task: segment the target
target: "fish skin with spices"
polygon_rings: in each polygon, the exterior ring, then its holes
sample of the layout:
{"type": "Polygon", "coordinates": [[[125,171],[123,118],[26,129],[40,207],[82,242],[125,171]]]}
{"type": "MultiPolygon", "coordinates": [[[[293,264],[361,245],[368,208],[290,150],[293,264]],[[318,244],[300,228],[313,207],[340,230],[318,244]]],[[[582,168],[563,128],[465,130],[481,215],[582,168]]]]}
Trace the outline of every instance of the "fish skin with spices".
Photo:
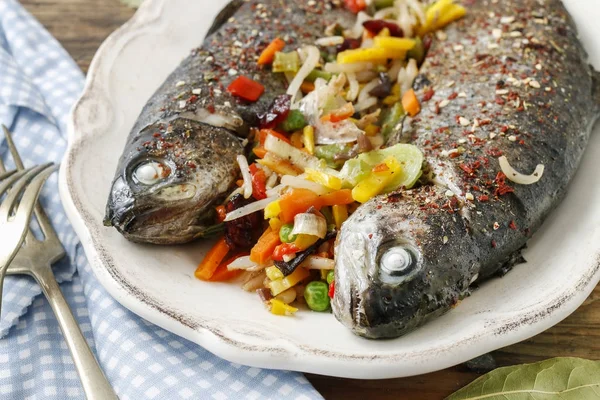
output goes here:
{"type": "Polygon", "coordinates": [[[405,334],[449,310],[468,294],[473,284],[507,271],[521,259],[520,250],[564,196],[581,160],[592,128],[600,112],[599,75],[587,64],[587,56],[578,39],[575,25],[560,0],[514,0],[493,2],[477,0],[468,2],[466,16],[446,29],[447,41],[434,41],[415,84],[417,98],[424,99],[421,114],[406,119],[388,143],[411,142],[423,151],[426,161],[424,179],[419,187],[375,198],[360,207],[344,224],[336,242],[335,293],[332,306],[335,317],[357,334],[369,338],[394,338],[405,334]],[[498,159],[503,154],[515,169],[528,174],[540,163],[546,167],[540,182],[529,185],[514,184],[502,174],[498,159]]]}
{"type": "Polygon", "coordinates": [[[325,1],[299,2],[291,0],[233,0],[218,16],[202,46],[192,52],[166,80],[146,104],[131,131],[118,165],[106,208],[105,225],[114,227],[128,239],[135,242],[166,244],[184,243],[206,235],[214,223],[214,206],[233,190],[239,173],[236,157],[244,152],[241,139],[247,135],[250,127],[258,125],[258,115],[264,113],[276,96],[286,92],[287,86],[285,78],[257,65],[259,53],[276,37],[285,38],[287,45],[285,51],[292,51],[321,37],[327,26],[337,23],[347,28],[355,21],[351,12],[325,1]],[[265,93],[256,103],[241,102],[226,91],[232,81],[243,74],[265,86],[265,93]]]}

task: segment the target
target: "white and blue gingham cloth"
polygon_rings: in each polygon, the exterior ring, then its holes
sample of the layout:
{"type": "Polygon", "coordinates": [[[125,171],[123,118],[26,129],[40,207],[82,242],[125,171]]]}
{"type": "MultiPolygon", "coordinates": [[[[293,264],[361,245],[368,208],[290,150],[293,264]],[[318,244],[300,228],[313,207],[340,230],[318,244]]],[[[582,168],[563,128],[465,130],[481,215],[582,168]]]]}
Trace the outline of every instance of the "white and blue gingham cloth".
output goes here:
{"type": "MultiPolygon", "coordinates": [[[[311,399],[322,398],[302,375],[294,372],[265,370],[238,365],[218,358],[202,348],[145,321],[117,304],[100,285],[93,275],[78,240],[70,226],[60,203],[56,174],[51,177],[42,193],[41,200],[69,256],[53,267],[62,289],[78,320],[81,328],[100,361],[101,365],[121,399],[257,399],[262,398],[311,399]]],[[[0,0],[0,121],[13,131],[16,143],[26,166],[49,161],[59,162],[66,147],[66,123],[69,111],[83,87],[83,75],[65,51],[16,0],[0,0]]],[[[53,314],[39,287],[28,277],[6,277],[0,328],[0,399],[83,399],[84,394],[69,353],[53,314]]],[[[0,139],[0,157],[12,166],[5,141],[0,139]]]]}

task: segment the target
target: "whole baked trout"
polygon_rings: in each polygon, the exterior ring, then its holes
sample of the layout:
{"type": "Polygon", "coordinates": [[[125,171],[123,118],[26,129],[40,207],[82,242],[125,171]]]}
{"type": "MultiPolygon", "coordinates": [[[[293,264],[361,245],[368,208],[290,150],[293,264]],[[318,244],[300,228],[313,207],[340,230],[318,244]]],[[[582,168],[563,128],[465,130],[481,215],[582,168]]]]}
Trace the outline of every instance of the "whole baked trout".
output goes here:
{"type": "Polygon", "coordinates": [[[390,143],[405,142],[417,145],[426,156],[426,173],[421,186],[375,198],[360,207],[342,227],[336,249],[334,312],[337,318],[356,333],[369,338],[390,338],[400,336],[447,311],[468,294],[472,285],[512,267],[520,258],[520,251],[551,211],[562,199],[583,155],[591,129],[599,114],[598,75],[587,63],[587,56],[577,37],[575,26],[560,0],[533,0],[485,1],[467,1],[468,16],[446,29],[447,39],[434,41],[415,84],[415,90],[423,105],[423,111],[415,118],[407,118],[390,143]],[[540,163],[545,168],[538,183],[526,185],[511,182],[519,178],[502,173],[498,160],[503,155],[514,169],[530,175],[540,163]]]}
{"type": "Polygon", "coordinates": [[[202,46],[192,52],[166,80],[147,103],[130,133],[123,154],[120,159],[107,204],[105,224],[116,228],[130,241],[160,244],[173,244],[187,242],[210,233],[215,220],[214,205],[223,200],[235,185],[239,172],[236,156],[244,153],[243,139],[276,97],[287,90],[287,82],[282,74],[276,74],[257,65],[259,54],[274,39],[281,36],[292,49],[306,43],[312,43],[321,36],[327,27],[336,24],[346,28],[355,22],[353,14],[337,5],[326,1],[258,0],[246,1],[234,0],[219,15],[202,46]],[[234,98],[225,88],[241,74],[265,85],[265,93],[257,102],[247,103],[234,98]]]}

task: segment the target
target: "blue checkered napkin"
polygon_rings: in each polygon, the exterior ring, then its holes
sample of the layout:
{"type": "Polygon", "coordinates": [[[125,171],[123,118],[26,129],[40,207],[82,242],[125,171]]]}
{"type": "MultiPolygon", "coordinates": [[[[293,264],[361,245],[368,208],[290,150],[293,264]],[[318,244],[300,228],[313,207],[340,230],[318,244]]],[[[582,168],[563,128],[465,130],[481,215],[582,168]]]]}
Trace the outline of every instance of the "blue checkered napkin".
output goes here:
{"type": "MultiPolygon", "coordinates": [[[[69,225],[59,200],[55,174],[43,190],[41,200],[70,256],[54,267],[64,293],[73,310],[88,341],[96,353],[104,370],[121,399],[259,399],[264,398],[315,399],[321,397],[300,373],[244,367],[222,360],[200,347],[147,322],[117,304],[95,279],[79,243],[69,225]]],[[[59,44],[14,0],[0,0],[0,122],[10,127],[26,166],[47,161],[59,161],[66,147],[65,129],[68,111],[83,87],[83,76],[59,44]]],[[[34,282],[26,277],[8,277],[5,284],[0,330],[0,377],[0,399],[83,399],[84,395],[71,358],[49,305],[34,282]]],[[[0,143],[0,156],[10,165],[6,145],[2,139],[0,143]]]]}

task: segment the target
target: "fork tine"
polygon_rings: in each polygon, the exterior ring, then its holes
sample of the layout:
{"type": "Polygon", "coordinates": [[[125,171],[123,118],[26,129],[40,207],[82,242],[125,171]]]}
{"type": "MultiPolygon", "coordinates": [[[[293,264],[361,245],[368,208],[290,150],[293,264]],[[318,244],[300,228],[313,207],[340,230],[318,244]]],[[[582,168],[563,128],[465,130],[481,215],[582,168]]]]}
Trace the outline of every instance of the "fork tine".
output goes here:
{"type": "MultiPolygon", "coordinates": [[[[6,184],[6,183],[10,182],[12,186],[6,197],[0,206],[0,221],[8,220],[11,211],[16,204],[20,194],[28,184],[30,180],[34,183],[36,175],[54,165],[51,162],[46,164],[42,165],[18,172],[8,179],[4,186],[11,186],[6,184]]],[[[30,187],[28,187],[23,196],[21,203],[25,200],[25,195],[30,187]]],[[[32,202],[31,206],[31,210],[33,210],[34,205],[32,202]]]]}
{"type": "MultiPolygon", "coordinates": [[[[25,224],[24,230],[28,227],[32,212],[40,192],[47,178],[57,169],[53,164],[45,164],[34,169],[20,180],[15,186],[20,186],[22,191],[24,188],[23,194],[19,203],[13,219],[11,223],[25,224]]],[[[19,197],[15,195],[13,199],[6,198],[0,206],[0,222],[4,215],[8,218],[8,213],[15,205],[16,199],[19,197]]],[[[14,190],[8,195],[12,197],[14,190]]]]}
{"type": "MultiPolygon", "coordinates": [[[[38,203],[33,210],[39,226],[46,239],[47,238],[56,236],[55,232],[47,216],[42,207],[38,203]]],[[[2,125],[2,128],[7,141],[7,144],[15,164],[18,170],[24,169],[24,166],[13,139],[12,134],[6,126],[2,125]]],[[[30,240],[34,238],[33,233],[29,230],[26,240],[30,240]]]]}
{"type": "Polygon", "coordinates": [[[0,180],[0,196],[6,193],[10,187],[24,175],[32,169],[27,170],[17,171],[14,170],[7,173],[3,174],[2,180],[0,180]]]}
{"type": "MultiPolygon", "coordinates": [[[[16,173],[18,171],[14,170],[12,170],[7,172],[1,171],[0,172],[0,182],[16,173]]],[[[0,162],[1,164],[1,159],[0,162]]]]}
{"type": "Polygon", "coordinates": [[[4,132],[4,134],[6,138],[8,147],[14,161],[15,165],[16,166],[18,170],[20,170],[24,169],[24,164],[23,166],[22,160],[17,150],[13,140],[11,132],[8,129],[5,125],[1,125],[4,132]]]}
{"type": "MultiPolygon", "coordinates": [[[[0,159],[0,173],[2,173],[6,172],[6,169],[4,164],[1,158],[0,159]]],[[[2,123],[2,128],[6,137],[6,133],[9,132],[7,127],[3,124],[2,123]]],[[[7,140],[8,142],[8,139],[7,140]]]]}

